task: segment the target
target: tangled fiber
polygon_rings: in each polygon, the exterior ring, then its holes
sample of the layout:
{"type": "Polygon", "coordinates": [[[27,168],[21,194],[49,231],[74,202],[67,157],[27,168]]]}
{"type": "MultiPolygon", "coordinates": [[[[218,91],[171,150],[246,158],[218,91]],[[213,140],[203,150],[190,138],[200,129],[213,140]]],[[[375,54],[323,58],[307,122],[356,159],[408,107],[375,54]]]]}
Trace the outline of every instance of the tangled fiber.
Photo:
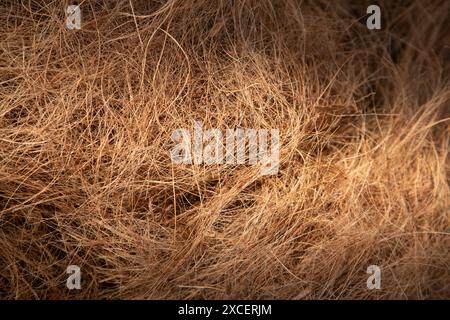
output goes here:
{"type": "Polygon", "coordinates": [[[382,29],[369,31],[366,25],[368,1],[227,0],[79,1],[83,20],[80,31],[66,28],[65,9],[70,1],[2,0],[0,8],[0,298],[9,299],[443,299],[450,298],[450,190],[449,186],[450,106],[450,1],[378,1],[382,14],[382,29]],[[190,127],[198,119],[207,128],[229,128],[280,129],[280,166],[278,174],[261,176],[257,165],[179,165],[171,162],[172,131],[190,127]],[[68,265],[81,267],[81,290],[69,290],[66,285],[68,265]],[[367,266],[376,264],[381,270],[381,289],[367,290],[367,266]]]}

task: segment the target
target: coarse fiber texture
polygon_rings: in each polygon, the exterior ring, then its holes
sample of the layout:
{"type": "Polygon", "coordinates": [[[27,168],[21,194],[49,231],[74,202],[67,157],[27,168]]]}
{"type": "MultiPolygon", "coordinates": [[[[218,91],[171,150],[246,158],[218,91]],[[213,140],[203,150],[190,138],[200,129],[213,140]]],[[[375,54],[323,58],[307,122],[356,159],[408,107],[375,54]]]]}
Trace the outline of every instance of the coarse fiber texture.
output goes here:
{"type": "Polygon", "coordinates": [[[381,30],[369,30],[366,25],[368,1],[282,0],[154,0],[80,1],[81,30],[66,28],[65,8],[70,1],[4,0],[0,2],[0,299],[419,299],[450,299],[450,190],[449,186],[450,100],[450,0],[377,1],[382,13],[381,30]],[[202,121],[203,127],[224,130],[231,128],[278,129],[280,134],[280,167],[277,175],[259,175],[259,165],[176,164],[171,161],[172,133],[179,128],[191,129],[194,121],[202,121]],[[69,290],[66,285],[68,265],[81,267],[81,290],[69,290]],[[381,289],[367,289],[367,267],[375,264],[381,269],[381,289]]]}

